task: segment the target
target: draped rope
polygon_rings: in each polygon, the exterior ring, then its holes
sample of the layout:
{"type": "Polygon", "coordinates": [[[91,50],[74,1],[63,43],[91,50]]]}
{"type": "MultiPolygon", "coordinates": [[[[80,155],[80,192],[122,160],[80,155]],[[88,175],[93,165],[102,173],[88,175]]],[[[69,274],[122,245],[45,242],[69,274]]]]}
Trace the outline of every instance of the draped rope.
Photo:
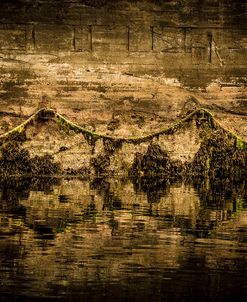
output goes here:
{"type": "Polygon", "coordinates": [[[220,129],[230,138],[236,140],[236,144],[237,148],[247,148],[247,142],[234,133],[228,130],[222,126],[220,122],[216,120],[212,113],[206,109],[202,108],[197,109],[178,120],[171,126],[149,134],[140,136],[122,137],[116,137],[98,133],[93,131],[91,131],[74,123],[62,115],[58,113],[53,109],[45,108],[41,108],[35,112],[25,121],[16,127],[9,131],[1,135],[0,134],[0,139],[5,139],[16,133],[23,133],[28,125],[39,118],[44,119],[53,119],[59,126],[68,128],[76,133],[81,133],[85,136],[89,137],[94,140],[103,139],[107,139],[112,141],[129,143],[136,144],[152,140],[152,139],[161,135],[169,135],[173,134],[177,131],[186,123],[190,121],[194,118],[198,120],[202,119],[207,121],[212,129],[220,129]]]}

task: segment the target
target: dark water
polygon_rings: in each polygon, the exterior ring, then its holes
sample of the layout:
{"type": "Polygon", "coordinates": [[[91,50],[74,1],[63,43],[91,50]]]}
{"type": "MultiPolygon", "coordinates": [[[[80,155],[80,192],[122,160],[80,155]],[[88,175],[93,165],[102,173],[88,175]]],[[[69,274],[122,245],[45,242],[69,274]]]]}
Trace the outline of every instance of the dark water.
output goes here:
{"type": "Polygon", "coordinates": [[[1,181],[0,192],[0,301],[48,301],[52,300],[69,301],[247,301],[247,193],[245,181],[219,181],[169,182],[163,179],[97,179],[91,180],[69,179],[32,179],[1,181]]]}

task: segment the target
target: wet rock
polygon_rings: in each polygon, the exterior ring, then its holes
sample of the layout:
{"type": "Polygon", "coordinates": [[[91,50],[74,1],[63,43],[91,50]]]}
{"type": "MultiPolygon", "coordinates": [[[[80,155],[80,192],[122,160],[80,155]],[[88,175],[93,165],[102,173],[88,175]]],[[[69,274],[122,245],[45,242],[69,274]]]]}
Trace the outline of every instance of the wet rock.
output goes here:
{"type": "Polygon", "coordinates": [[[161,147],[157,144],[152,143],[149,146],[146,153],[143,155],[140,153],[136,153],[134,161],[129,173],[131,175],[143,175],[147,176],[156,175],[165,175],[171,177],[173,177],[181,173],[182,169],[182,165],[180,161],[175,161],[173,162],[167,152],[161,149],[161,147]]]}
{"type": "Polygon", "coordinates": [[[1,151],[2,155],[0,161],[0,174],[3,176],[30,174],[35,175],[52,175],[61,172],[60,165],[53,161],[53,157],[49,155],[30,157],[29,151],[21,147],[16,141],[9,141],[2,146],[1,151]]]}
{"type": "Polygon", "coordinates": [[[247,171],[247,152],[246,148],[241,148],[237,146],[237,141],[230,137],[220,129],[211,133],[207,139],[203,142],[192,163],[188,165],[189,174],[194,175],[209,176],[214,178],[221,177],[233,177],[239,175],[246,175],[247,171]]]}
{"type": "Polygon", "coordinates": [[[105,152],[109,154],[112,154],[120,148],[121,148],[122,142],[121,140],[117,139],[114,140],[110,139],[104,139],[103,141],[105,152]]]}
{"type": "Polygon", "coordinates": [[[91,161],[91,165],[93,168],[96,174],[105,174],[107,171],[107,169],[110,165],[110,159],[109,155],[105,154],[106,155],[100,155],[95,158],[92,158],[91,161]]]}

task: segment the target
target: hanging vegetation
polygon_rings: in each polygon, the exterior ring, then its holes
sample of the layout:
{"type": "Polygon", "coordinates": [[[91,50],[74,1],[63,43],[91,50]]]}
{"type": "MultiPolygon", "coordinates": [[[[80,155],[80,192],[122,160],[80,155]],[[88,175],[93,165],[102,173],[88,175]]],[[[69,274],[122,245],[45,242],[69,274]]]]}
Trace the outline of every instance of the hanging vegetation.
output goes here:
{"type": "Polygon", "coordinates": [[[52,109],[40,109],[24,122],[10,131],[0,136],[1,155],[0,162],[0,174],[52,174],[62,172],[59,164],[55,163],[51,155],[38,156],[30,158],[29,152],[20,146],[26,140],[26,136],[25,132],[27,127],[35,122],[41,122],[48,119],[54,120],[62,130],[63,129],[69,136],[71,132],[76,133],[81,133],[86,140],[88,144],[94,148],[97,141],[102,139],[104,149],[97,157],[91,158],[90,165],[96,174],[104,174],[108,172],[112,156],[120,149],[124,143],[131,144],[140,144],[144,142],[150,142],[146,154],[136,153],[132,166],[129,172],[132,175],[144,175],[146,176],[162,174],[168,177],[176,177],[187,174],[192,175],[200,175],[204,177],[224,177],[229,174],[234,176],[246,174],[247,158],[247,143],[242,139],[233,133],[225,129],[220,124],[213,116],[210,112],[204,109],[198,109],[188,114],[170,127],[150,134],[137,137],[124,137],[120,138],[97,133],[86,129],[80,126],[75,124],[52,109]],[[194,119],[197,126],[200,131],[202,139],[201,147],[195,156],[193,162],[183,164],[179,161],[172,161],[167,152],[161,148],[158,143],[153,143],[154,138],[158,140],[161,135],[165,136],[174,134],[180,129],[188,124],[194,119]]]}

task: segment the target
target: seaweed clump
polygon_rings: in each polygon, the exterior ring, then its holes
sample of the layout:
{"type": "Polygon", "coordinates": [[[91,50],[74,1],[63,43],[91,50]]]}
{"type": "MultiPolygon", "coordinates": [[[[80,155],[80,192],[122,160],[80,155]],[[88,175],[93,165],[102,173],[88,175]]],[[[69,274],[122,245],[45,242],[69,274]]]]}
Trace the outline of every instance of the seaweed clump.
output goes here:
{"type": "Polygon", "coordinates": [[[31,173],[34,175],[51,175],[59,173],[61,170],[60,166],[59,164],[54,162],[52,156],[48,154],[46,154],[42,156],[36,156],[30,160],[31,173]]]}
{"type": "Polygon", "coordinates": [[[36,156],[32,159],[27,149],[21,148],[20,143],[15,140],[12,141],[8,141],[4,143],[1,147],[0,170],[0,175],[7,177],[11,175],[25,175],[29,174],[36,175],[52,175],[61,172],[60,164],[54,162],[52,155],[36,156]]]}
{"type": "Polygon", "coordinates": [[[141,153],[136,153],[134,161],[129,173],[129,174],[134,176],[137,175],[151,176],[156,175],[164,175],[168,177],[178,175],[182,172],[182,166],[180,162],[173,162],[170,158],[167,152],[161,149],[161,147],[157,144],[149,144],[147,151],[143,156],[141,153]]]}
{"type": "Polygon", "coordinates": [[[0,169],[0,174],[3,175],[12,175],[27,174],[31,173],[30,158],[28,151],[24,149],[21,149],[19,145],[16,141],[10,141],[2,146],[1,150],[0,169]]]}
{"type": "Polygon", "coordinates": [[[201,176],[213,178],[238,177],[247,176],[247,169],[246,171],[247,164],[247,149],[239,147],[237,140],[223,132],[223,130],[219,129],[213,132],[205,139],[195,157],[192,163],[188,164],[187,166],[189,174],[195,176],[201,176]]]}
{"type": "Polygon", "coordinates": [[[103,139],[104,148],[105,152],[109,154],[110,155],[117,151],[117,150],[121,148],[122,144],[122,141],[119,139],[114,139],[116,140],[110,139],[103,139]]]}
{"type": "Polygon", "coordinates": [[[94,169],[96,174],[98,175],[101,174],[105,174],[107,170],[107,169],[110,165],[110,158],[108,154],[104,154],[91,159],[91,165],[94,169]]]}

